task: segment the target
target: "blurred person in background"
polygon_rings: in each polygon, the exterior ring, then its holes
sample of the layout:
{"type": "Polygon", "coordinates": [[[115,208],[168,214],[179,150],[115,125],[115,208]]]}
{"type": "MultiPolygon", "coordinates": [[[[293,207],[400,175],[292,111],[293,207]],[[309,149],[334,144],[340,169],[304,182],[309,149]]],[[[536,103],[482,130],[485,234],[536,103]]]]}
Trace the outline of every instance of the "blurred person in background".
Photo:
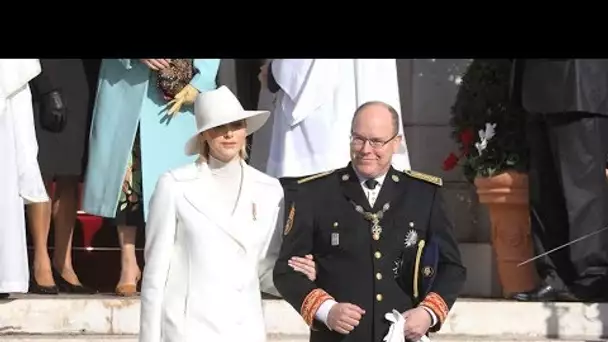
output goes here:
{"type": "Polygon", "coordinates": [[[530,113],[527,131],[530,149],[530,166],[529,177],[532,233],[536,251],[539,255],[569,242],[581,239],[564,248],[552,252],[537,260],[537,268],[544,282],[539,288],[529,292],[516,294],[515,298],[522,301],[542,301],[565,300],[602,301],[608,299],[608,230],[592,236],[608,225],[608,183],[606,179],[606,163],[608,152],[608,59],[525,59],[515,61],[513,84],[514,101],[518,101],[530,113]]]}
{"type": "Polygon", "coordinates": [[[180,153],[186,141],[196,129],[192,106],[198,94],[216,88],[216,79],[220,59],[104,59],[101,64],[98,87],[90,133],[88,165],[86,172],[83,196],[83,210],[88,213],[112,219],[118,230],[118,236],[121,249],[121,275],[114,292],[121,296],[131,296],[137,294],[137,285],[141,277],[141,272],[136,258],[135,247],[137,227],[143,228],[151,195],[158,179],[163,172],[192,161],[193,157],[180,153]]]}
{"type": "Polygon", "coordinates": [[[30,82],[32,87],[37,138],[40,148],[38,159],[47,191],[52,196],[52,203],[48,202],[30,205],[27,211],[30,231],[34,248],[33,266],[29,292],[41,294],[56,294],[60,291],[70,293],[94,293],[94,290],[82,285],[74,270],[72,259],[72,241],[79,201],[79,184],[83,176],[86,163],[85,154],[90,124],[91,102],[95,95],[91,91],[91,83],[97,84],[95,69],[99,69],[99,60],[67,59],[41,59],[42,72],[30,82]],[[49,254],[47,244],[52,221],[54,230],[54,245],[52,262],[49,254]]]}
{"type": "Polygon", "coordinates": [[[2,220],[0,227],[0,297],[5,298],[10,293],[27,293],[29,285],[29,274],[24,204],[49,202],[37,159],[38,150],[29,82],[42,71],[38,59],[0,59],[0,159],[2,163],[0,167],[0,216],[2,220]]]}

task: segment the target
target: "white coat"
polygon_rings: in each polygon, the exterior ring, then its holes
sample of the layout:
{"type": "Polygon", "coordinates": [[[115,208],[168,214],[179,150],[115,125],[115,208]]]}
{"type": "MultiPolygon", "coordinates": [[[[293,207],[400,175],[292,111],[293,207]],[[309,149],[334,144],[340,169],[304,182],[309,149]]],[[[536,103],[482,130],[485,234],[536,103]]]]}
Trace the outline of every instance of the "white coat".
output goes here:
{"type": "MultiPolygon", "coordinates": [[[[274,177],[300,177],[343,167],[350,161],[350,140],[352,118],[356,109],[367,101],[384,101],[392,106],[400,113],[400,98],[395,59],[275,59],[272,63],[271,73],[281,88],[276,95],[276,106],[273,112],[273,128],[269,146],[270,150],[265,172],[274,177]]],[[[400,150],[393,157],[393,166],[399,170],[410,169],[410,162],[400,114],[399,132],[402,136],[400,150]]],[[[261,154],[254,150],[267,146],[257,145],[254,137],[252,156],[261,154]]]]}
{"type": "Polygon", "coordinates": [[[24,204],[49,201],[37,161],[38,147],[36,138],[31,93],[28,82],[40,73],[41,69],[38,59],[1,59],[0,64],[0,215],[2,221],[0,228],[0,293],[20,292],[24,293],[28,291],[29,279],[28,258],[26,240],[24,204]]]}
{"type": "Polygon", "coordinates": [[[283,190],[279,182],[242,162],[243,176],[241,189],[234,213],[231,217],[220,215],[213,195],[205,191],[210,187],[211,173],[207,164],[203,162],[185,166],[166,173],[159,180],[150,203],[150,213],[146,228],[145,263],[141,296],[141,309],[140,342],[185,342],[194,341],[217,342],[266,342],[266,336],[260,291],[278,295],[272,281],[272,270],[280,249],[282,231],[279,226],[283,213],[283,190]]]}

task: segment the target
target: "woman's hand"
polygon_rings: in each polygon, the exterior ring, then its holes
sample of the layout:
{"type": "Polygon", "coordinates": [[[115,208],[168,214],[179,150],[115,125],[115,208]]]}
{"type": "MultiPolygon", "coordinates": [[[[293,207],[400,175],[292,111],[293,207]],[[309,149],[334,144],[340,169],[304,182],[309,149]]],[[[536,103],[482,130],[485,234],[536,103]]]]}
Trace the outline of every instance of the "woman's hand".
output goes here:
{"type": "Polygon", "coordinates": [[[140,59],[140,61],[151,69],[156,71],[161,70],[170,66],[170,63],[171,59],[140,59]]]}
{"type": "Polygon", "coordinates": [[[304,257],[293,257],[288,261],[288,265],[292,267],[296,271],[302,273],[308,277],[312,281],[316,281],[316,265],[313,259],[312,255],[309,254],[304,257]]]}

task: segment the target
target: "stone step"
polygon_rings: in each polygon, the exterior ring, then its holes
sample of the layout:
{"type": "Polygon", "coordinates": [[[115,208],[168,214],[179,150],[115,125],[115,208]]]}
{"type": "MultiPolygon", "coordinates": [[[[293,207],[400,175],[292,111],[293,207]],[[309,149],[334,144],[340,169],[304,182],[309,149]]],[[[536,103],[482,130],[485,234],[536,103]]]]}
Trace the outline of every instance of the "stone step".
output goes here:
{"type": "MultiPolygon", "coordinates": [[[[0,341],[5,342],[99,342],[138,342],[137,336],[128,335],[41,335],[0,335],[0,341]]],[[[481,336],[476,337],[466,336],[438,335],[431,337],[432,342],[597,342],[606,340],[599,340],[593,341],[582,338],[580,339],[542,339],[534,338],[530,339],[522,336],[504,336],[499,338],[495,337],[481,336]]],[[[308,342],[308,336],[282,336],[270,335],[267,342],[308,342]]]]}
{"type": "MultiPolygon", "coordinates": [[[[461,299],[456,303],[440,333],[432,335],[433,340],[461,338],[457,341],[486,341],[503,340],[504,335],[513,340],[544,340],[547,336],[575,340],[600,340],[608,334],[608,303],[593,304],[575,303],[521,303],[503,300],[461,299]]],[[[57,296],[23,295],[12,299],[0,300],[0,335],[4,334],[4,338],[21,338],[30,335],[73,335],[90,334],[102,337],[122,335],[137,335],[139,327],[139,298],[120,298],[104,295],[61,295],[57,296]]],[[[282,300],[263,300],[267,332],[276,338],[283,336],[305,338],[309,331],[298,313],[282,300]]]]}

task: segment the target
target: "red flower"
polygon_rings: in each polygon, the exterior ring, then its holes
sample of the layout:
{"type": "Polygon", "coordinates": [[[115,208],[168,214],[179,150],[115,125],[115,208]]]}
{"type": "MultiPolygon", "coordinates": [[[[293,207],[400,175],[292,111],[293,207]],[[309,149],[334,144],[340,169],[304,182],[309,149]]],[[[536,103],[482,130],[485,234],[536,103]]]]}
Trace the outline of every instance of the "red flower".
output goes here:
{"type": "Polygon", "coordinates": [[[459,160],[458,155],[457,157],[454,153],[450,153],[448,157],[444,160],[443,165],[443,170],[448,171],[454,168],[457,164],[459,160]]]}
{"type": "Polygon", "coordinates": [[[469,128],[466,129],[460,133],[460,139],[463,147],[462,148],[463,154],[468,154],[471,145],[472,145],[474,138],[474,134],[473,129],[469,128]]]}

